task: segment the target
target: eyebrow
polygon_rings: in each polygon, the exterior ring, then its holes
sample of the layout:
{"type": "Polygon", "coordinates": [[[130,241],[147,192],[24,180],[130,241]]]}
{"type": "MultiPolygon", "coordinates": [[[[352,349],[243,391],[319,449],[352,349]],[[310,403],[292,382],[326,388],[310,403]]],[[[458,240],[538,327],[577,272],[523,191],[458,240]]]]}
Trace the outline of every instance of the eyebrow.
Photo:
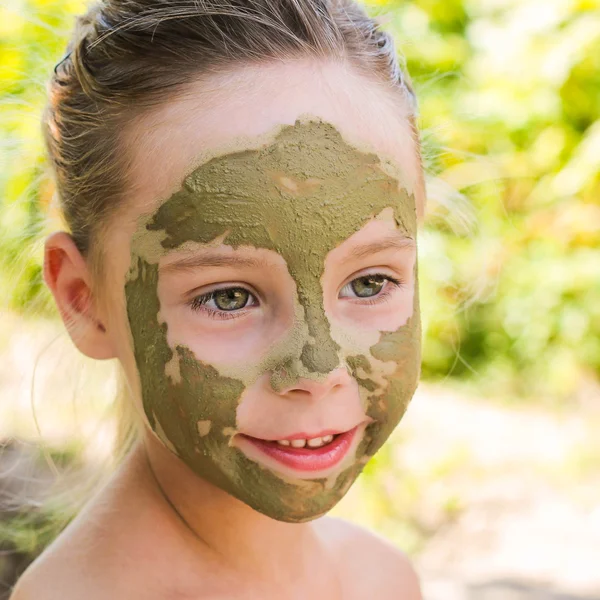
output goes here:
{"type": "Polygon", "coordinates": [[[376,241],[358,245],[352,248],[348,255],[347,260],[352,259],[359,259],[371,254],[390,249],[396,249],[400,250],[407,249],[415,249],[415,243],[413,239],[404,235],[398,231],[387,235],[381,239],[376,241]]]}
{"type": "Polygon", "coordinates": [[[204,252],[185,256],[163,266],[161,270],[165,272],[169,272],[188,271],[204,267],[229,267],[264,268],[272,268],[272,266],[267,260],[240,256],[225,255],[215,252],[204,252]]]}

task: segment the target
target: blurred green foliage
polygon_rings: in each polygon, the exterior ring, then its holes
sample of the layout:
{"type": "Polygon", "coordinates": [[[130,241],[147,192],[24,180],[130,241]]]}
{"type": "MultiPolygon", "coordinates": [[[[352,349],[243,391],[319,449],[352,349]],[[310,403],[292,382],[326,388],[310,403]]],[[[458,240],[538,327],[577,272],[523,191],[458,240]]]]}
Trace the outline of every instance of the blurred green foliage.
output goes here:
{"type": "Polygon", "coordinates": [[[423,375],[427,378],[463,377],[479,383],[482,392],[547,401],[581,398],[583,390],[596,387],[600,373],[600,1],[533,0],[421,0],[409,2],[399,1],[372,5],[387,16],[419,94],[427,168],[433,177],[429,194],[434,216],[421,239],[422,280],[426,335],[423,375]],[[453,211],[461,211],[456,192],[470,199],[477,219],[468,236],[453,211]],[[446,212],[446,219],[434,218],[446,212]]]}
{"type": "MultiPolygon", "coordinates": [[[[423,372],[425,379],[462,378],[482,385],[484,392],[548,401],[578,398],[582,390],[598,384],[600,363],[600,0],[387,0],[368,2],[368,8],[395,36],[419,95],[431,214],[420,241],[425,337],[423,372]],[[474,208],[475,224],[466,228],[469,204],[474,208]]],[[[3,304],[27,312],[39,300],[50,310],[40,278],[41,247],[39,242],[52,194],[43,161],[39,122],[46,81],[55,63],[62,57],[74,14],[83,10],[83,3],[73,0],[9,0],[0,6],[0,289],[4,291],[3,304]]]]}

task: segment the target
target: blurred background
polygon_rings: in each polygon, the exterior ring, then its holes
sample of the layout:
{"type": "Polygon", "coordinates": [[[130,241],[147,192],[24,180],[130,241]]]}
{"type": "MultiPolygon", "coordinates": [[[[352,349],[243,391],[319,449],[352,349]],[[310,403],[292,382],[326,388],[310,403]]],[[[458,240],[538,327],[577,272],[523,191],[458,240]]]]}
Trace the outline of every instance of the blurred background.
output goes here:
{"type": "MultiPolygon", "coordinates": [[[[421,576],[426,600],[570,600],[600,598],[600,4],[596,0],[372,0],[366,7],[394,34],[419,96],[430,213],[419,239],[424,330],[423,381],[401,425],[334,512],[381,533],[410,554],[421,576]]],[[[87,361],[72,348],[40,280],[41,240],[53,219],[52,186],[44,164],[39,125],[46,81],[55,63],[62,58],[74,15],[85,8],[79,0],[1,0],[0,19],[0,444],[0,599],[20,571],[44,548],[73,510],[68,502],[45,494],[56,477],[75,477],[81,485],[110,469],[110,453],[115,434],[112,400],[116,385],[110,363],[87,361]]]]}

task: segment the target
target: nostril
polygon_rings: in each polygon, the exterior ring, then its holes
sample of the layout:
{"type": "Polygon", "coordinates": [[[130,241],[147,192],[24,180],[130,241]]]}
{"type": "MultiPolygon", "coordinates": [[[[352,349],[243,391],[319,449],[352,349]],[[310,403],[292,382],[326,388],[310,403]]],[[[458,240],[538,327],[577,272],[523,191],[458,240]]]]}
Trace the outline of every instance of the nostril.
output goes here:
{"type": "Polygon", "coordinates": [[[310,395],[311,393],[309,390],[301,388],[293,388],[289,390],[288,389],[288,393],[294,393],[297,395],[310,395]]]}

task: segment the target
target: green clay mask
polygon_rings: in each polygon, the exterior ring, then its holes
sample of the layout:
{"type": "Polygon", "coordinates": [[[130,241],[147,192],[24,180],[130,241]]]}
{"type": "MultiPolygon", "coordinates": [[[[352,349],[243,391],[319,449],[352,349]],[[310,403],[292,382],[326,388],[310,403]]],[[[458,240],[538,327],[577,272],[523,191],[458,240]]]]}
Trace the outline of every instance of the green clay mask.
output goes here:
{"type": "Polygon", "coordinates": [[[131,262],[125,285],[126,304],[145,415],[157,436],[198,475],[271,518],[291,522],[308,521],[328,511],[341,499],[371,456],[381,447],[401,418],[417,386],[420,364],[420,322],[416,262],[412,261],[414,292],[411,296],[410,311],[397,327],[392,319],[378,328],[362,329],[358,323],[330,318],[323,286],[324,273],[334,250],[374,219],[386,219],[404,236],[416,242],[416,211],[414,195],[401,186],[400,179],[376,154],[363,152],[348,144],[333,126],[322,121],[297,121],[294,126],[282,126],[262,147],[215,156],[188,174],[180,189],[160,205],[153,214],[141,217],[131,242],[131,262]],[[162,261],[175,253],[224,245],[233,251],[245,247],[276,253],[293,283],[289,324],[264,350],[243,361],[201,361],[189,345],[169,340],[169,326],[161,312],[159,294],[162,261]],[[233,441],[240,429],[240,408],[245,395],[267,383],[272,399],[301,380],[323,381],[333,370],[347,367],[367,422],[354,448],[330,477],[294,478],[247,456],[233,441]]]}

